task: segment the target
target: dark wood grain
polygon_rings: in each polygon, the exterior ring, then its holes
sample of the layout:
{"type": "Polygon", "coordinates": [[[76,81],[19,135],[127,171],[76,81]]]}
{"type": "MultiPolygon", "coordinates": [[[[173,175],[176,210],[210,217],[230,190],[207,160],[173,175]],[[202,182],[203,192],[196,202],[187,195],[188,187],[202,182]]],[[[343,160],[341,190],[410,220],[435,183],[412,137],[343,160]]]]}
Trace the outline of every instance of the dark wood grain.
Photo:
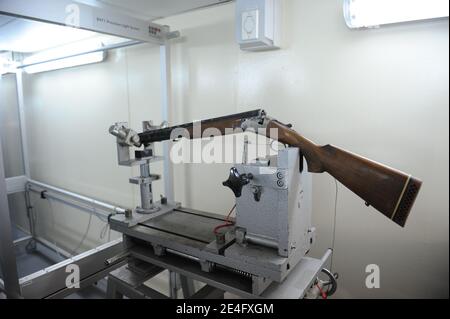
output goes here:
{"type": "Polygon", "coordinates": [[[268,126],[267,135],[269,136],[270,129],[278,128],[278,140],[283,143],[293,146],[299,147],[302,151],[308,164],[308,171],[316,173],[327,172],[353,192],[363,199],[367,205],[372,206],[399,225],[404,226],[421,186],[421,181],[400,171],[331,145],[319,146],[302,136],[295,131],[276,121],[271,121],[268,126]]]}

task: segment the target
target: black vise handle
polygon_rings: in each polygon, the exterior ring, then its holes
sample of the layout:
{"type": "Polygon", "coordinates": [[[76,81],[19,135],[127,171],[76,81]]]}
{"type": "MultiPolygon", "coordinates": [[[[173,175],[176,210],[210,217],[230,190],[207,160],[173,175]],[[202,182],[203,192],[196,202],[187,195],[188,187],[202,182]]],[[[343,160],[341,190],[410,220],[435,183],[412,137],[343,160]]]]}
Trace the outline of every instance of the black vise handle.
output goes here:
{"type": "Polygon", "coordinates": [[[253,175],[251,174],[239,174],[239,173],[235,167],[230,168],[230,173],[228,179],[222,183],[224,186],[228,187],[232,190],[236,197],[240,197],[242,193],[242,190],[243,186],[248,184],[253,177],[253,175]]]}

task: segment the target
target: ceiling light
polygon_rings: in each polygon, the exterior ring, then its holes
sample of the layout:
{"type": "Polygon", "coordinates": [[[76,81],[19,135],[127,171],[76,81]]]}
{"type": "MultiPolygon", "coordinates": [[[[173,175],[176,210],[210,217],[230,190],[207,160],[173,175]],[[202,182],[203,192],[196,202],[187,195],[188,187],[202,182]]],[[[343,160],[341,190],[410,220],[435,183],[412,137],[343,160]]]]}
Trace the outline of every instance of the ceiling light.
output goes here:
{"type": "Polygon", "coordinates": [[[102,43],[95,39],[90,39],[92,40],[83,41],[40,52],[32,55],[24,59],[22,67],[28,73],[35,73],[59,69],[94,63],[101,62],[106,58],[106,52],[102,51],[95,51],[101,49],[102,43]]]}
{"type": "Polygon", "coordinates": [[[105,59],[106,53],[103,51],[97,52],[70,57],[33,65],[24,68],[25,72],[31,74],[60,69],[89,64],[101,62],[105,59]]]}
{"type": "Polygon", "coordinates": [[[449,17],[449,0],[344,0],[344,15],[347,26],[351,28],[373,27],[385,24],[436,18],[449,17]]]}

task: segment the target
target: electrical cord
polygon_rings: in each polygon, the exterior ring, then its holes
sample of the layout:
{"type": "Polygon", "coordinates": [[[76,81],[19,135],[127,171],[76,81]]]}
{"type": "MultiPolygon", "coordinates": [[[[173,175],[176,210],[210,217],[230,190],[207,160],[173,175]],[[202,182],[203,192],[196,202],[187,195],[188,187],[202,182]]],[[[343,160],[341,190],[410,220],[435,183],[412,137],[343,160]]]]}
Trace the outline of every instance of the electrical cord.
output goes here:
{"type": "MultiPolygon", "coordinates": [[[[78,250],[79,250],[84,243],[86,239],[89,232],[92,220],[92,217],[93,213],[90,213],[89,216],[88,224],[85,232],[79,244],[78,245],[72,252],[73,255],[76,255],[78,250]]],[[[95,207],[93,207],[93,211],[95,212],[95,207]]]]}
{"type": "MultiPolygon", "coordinates": [[[[99,237],[102,241],[104,239],[108,230],[110,235],[110,230],[109,223],[110,217],[114,214],[109,214],[106,220],[104,220],[99,217],[100,220],[105,223],[104,227],[101,230],[99,237]]],[[[109,238],[109,235],[108,236],[109,238]]]]}
{"type": "Polygon", "coordinates": [[[100,233],[99,237],[102,241],[104,239],[108,230],[109,230],[108,234],[109,232],[110,234],[110,229],[109,224],[110,223],[106,222],[100,233]]]}
{"type": "Polygon", "coordinates": [[[219,230],[223,228],[229,227],[234,225],[234,222],[230,222],[229,219],[232,213],[235,209],[236,207],[236,203],[231,209],[228,214],[225,220],[225,223],[217,226],[213,229],[214,234],[216,234],[217,235],[219,230]]]}
{"type": "Polygon", "coordinates": [[[337,281],[338,275],[337,273],[333,274],[331,270],[333,269],[333,258],[335,245],[336,233],[337,210],[338,200],[338,183],[336,179],[334,179],[335,185],[335,189],[334,212],[333,225],[332,246],[333,254],[331,255],[330,266],[330,270],[324,268],[320,271],[324,273],[329,277],[329,281],[325,282],[321,282],[322,288],[319,283],[321,279],[317,278],[317,282],[316,286],[318,289],[322,298],[322,299],[326,299],[335,293],[337,289],[337,281]],[[323,287],[328,287],[326,292],[323,287]]]}
{"type": "Polygon", "coordinates": [[[327,299],[328,296],[326,292],[324,292],[322,288],[321,288],[319,284],[316,284],[317,289],[318,288],[321,295],[322,299],[327,299]]]}
{"type": "MultiPolygon", "coordinates": [[[[72,252],[72,255],[76,255],[78,250],[82,247],[86,239],[92,224],[92,215],[95,215],[101,221],[105,223],[105,226],[101,230],[100,235],[100,239],[104,239],[108,232],[108,242],[110,241],[111,231],[109,224],[110,219],[113,215],[120,214],[125,214],[117,212],[109,214],[106,220],[102,219],[98,213],[94,204],[92,206],[92,212],[89,213],[89,218],[87,227],[85,232],[80,242],[72,252]]],[[[50,212],[52,220],[52,228],[53,238],[51,238],[57,254],[61,259],[65,259],[60,252],[60,248],[57,246],[55,238],[56,230],[56,223],[54,211],[53,206],[51,199],[44,194],[48,191],[45,190],[41,192],[41,198],[47,200],[49,204],[50,212]]]]}
{"type": "Polygon", "coordinates": [[[332,248],[333,254],[331,255],[330,266],[330,270],[333,271],[333,261],[335,245],[336,233],[337,212],[338,198],[338,183],[336,179],[334,179],[335,185],[335,192],[334,211],[333,227],[332,242],[332,248]]]}
{"type": "Polygon", "coordinates": [[[56,225],[55,218],[52,201],[51,200],[49,197],[45,197],[45,192],[42,192],[41,195],[42,198],[47,199],[49,204],[51,216],[52,218],[52,229],[53,237],[52,239],[55,250],[57,254],[61,259],[66,259],[61,255],[60,250],[56,243],[55,237],[56,231],[56,225]]]}
{"type": "Polygon", "coordinates": [[[111,213],[107,216],[107,220],[106,221],[102,219],[99,217],[100,220],[104,222],[105,222],[105,226],[102,229],[100,233],[100,239],[104,239],[106,235],[107,231],[108,233],[108,242],[110,241],[111,231],[110,225],[109,223],[112,216],[117,215],[123,215],[125,214],[121,212],[117,212],[115,213],[111,213]]]}

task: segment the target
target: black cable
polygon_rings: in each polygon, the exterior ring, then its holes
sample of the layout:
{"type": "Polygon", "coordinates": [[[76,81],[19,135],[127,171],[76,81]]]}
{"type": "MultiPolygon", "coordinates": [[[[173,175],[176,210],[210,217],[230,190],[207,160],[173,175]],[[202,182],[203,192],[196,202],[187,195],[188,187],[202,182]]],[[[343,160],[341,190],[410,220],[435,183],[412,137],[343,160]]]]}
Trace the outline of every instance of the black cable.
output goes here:
{"type": "Polygon", "coordinates": [[[125,213],[121,212],[118,212],[114,213],[110,213],[107,217],[108,223],[109,223],[112,216],[117,215],[125,215],[125,213]]]}

